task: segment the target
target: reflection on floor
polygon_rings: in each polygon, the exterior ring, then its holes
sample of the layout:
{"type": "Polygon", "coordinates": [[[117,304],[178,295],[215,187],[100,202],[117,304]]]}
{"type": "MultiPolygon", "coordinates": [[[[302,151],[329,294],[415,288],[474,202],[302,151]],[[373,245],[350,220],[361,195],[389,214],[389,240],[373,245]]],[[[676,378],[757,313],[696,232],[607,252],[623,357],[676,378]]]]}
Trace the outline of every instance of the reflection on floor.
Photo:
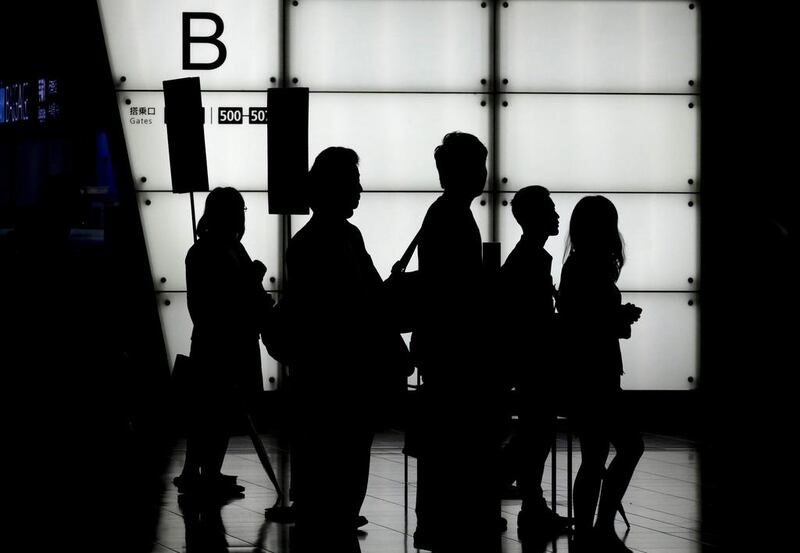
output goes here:
{"type": "MultiPolygon", "coordinates": [[[[183,441],[176,445],[168,471],[155,553],[192,551],[196,542],[204,543],[199,549],[207,551],[289,552],[290,526],[265,521],[264,510],[275,502],[276,495],[249,439],[245,436],[233,438],[223,469],[225,473],[238,475],[240,484],[246,487],[245,497],[231,502],[214,512],[199,512],[184,505],[170,479],[180,472],[185,451],[183,441]]],[[[646,450],[624,501],[624,507],[632,527],[626,538],[626,544],[635,551],[654,553],[695,553],[705,549],[700,530],[700,490],[697,454],[694,444],[684,439],[647,434],[645,438],[646,450]]],[[[413,547],[415,485],[415,459],[409,458],[408,485],[408,510],[404,506],[404,456],[402,452],[402,433],[385,433],[377,437],[373,446],[369,492],[362,512],[370,521],[358,538],[362,553],[401,553],[418,551],[413,547]]],[[[516,533],[516,515],[519,509],[520,500],[504,500],[502,506],[503,515],[508,521],[508,529],[503,535],[503,552],[510,553],[524,551],[516,533]]],[[[283,487],[288,490],[288,455],[274,436],[261,435],[283,487]]],[[[561,514],[566,514],[567,443],[561,439],[557,455],[557,508],[561,514]]],[[[547,546],[547,551],[568,551],[568,539],[564,537],[547,546]]],[[[550,498],[551,472],[548,465],[543,482],[547,498],[550,498]]],[[[625,532],[625,525],[619,516],[616,526],[621,537],[625,532]]],[[[580,452],[576,446],[573,459],[575,469],[579,466],[580,452]]]]}

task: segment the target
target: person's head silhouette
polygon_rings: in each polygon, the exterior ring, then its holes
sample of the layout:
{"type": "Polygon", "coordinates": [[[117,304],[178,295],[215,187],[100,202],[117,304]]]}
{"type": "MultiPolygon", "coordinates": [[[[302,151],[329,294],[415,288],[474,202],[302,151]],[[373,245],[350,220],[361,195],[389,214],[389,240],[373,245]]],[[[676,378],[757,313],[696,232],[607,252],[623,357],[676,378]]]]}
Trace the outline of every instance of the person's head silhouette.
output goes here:
{"type": "Polygon", "coordinates": [[[359,158],[356,152],[351,149],[340,147],[329,147],[322,151],[316,158],[308,176],[308,186],[307,193],[308,203],[315,216],[320,216],[328,218],[347,219],[351,217],[358,206],[362,190],[358,166],[359,158]]]}
{"type": "Polygon", "coordinates": [[[511,202],[512,214],[522,229],[524,234],[538,236],[544,238],[557,235],[559,230],[559,218],[549,192],[545,187],[535,185],[520,189],[514,196],[511,202]]]}
{"type": "Polygon", "coordinates": [[[624,245],[621,234],[618,229],[618,213],[612,202],[603,196],[585,196],[576,205],[571,215],[568,240],[566,245],[568,254],[577,253],[583,257],[591,259],[605,267],[607,262],[615,280],[618,276],[625,262],[624,245]]]}
{"type": "Polygon", "coordinates": [[[445,135],[441,144],[433,151],[441,186],[447,196],[460,197],[470,201],[482,193],[487,175],[486,162],[488,151],[478,138],[470,134],[456,131],[445,135]]]}
{"type": "Polygon", "coordinates": [[[242,196],[234,187],[217,187],[210,192],[206,199],[204,212],[198,224],[197,232],[199,237],[208,236],[224,240],[241,240],[245,230],[245,216],[246,206],[242,196]]]}

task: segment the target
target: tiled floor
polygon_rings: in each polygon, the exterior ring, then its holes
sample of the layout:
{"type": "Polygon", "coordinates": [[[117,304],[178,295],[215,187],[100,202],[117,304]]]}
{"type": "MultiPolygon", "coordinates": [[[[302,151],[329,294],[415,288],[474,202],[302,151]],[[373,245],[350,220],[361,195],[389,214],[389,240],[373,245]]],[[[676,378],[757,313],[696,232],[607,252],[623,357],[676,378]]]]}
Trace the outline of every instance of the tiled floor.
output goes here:
{"type": "MultiPolygon", "coordinates": [[[[179,502],[177,491],[170,482],[179,472],[183,462],[184,444],[178,442],[169,468],[155,552],[191,552],[195,543],[200,542],[206,547],[216,542],[215,551],[289,552],[289,526],[265,521],[264,510],[275,502],[277,496],[258,460],[252,444],[247,437],[237,437],[232,440],[223,470],[226,474],[239,474],[239,481],[246,487],[245,498],[233,501],[216,511],[199,513],[179,502]]],[[[653,553],[692,553],[709,550],[701,538],[699,473],[696,447],[688,440],[648,434],[645,438],[646,450],[624,500],[624,507],[631,525],[625,544],[635,551],[653,553]]],[[[368,494],[362,512],[370,521],[358,538],[362,553],[400,553],[416,551],[411,538],[415,525],[414,507],[415,493],[415,459],[409,459],[408,510],[404,506],[404,460],[401,434],[386,433],[377,437],[373,447],[368,494]]],[[[509,524],[502,541],[505,553],[523,552],[523,548],[516,535],[516,515],[519,509],[519,500],[503,500],[502,511],[509,524]]],[[[557,456],[557,499],[559,512],[566,515],[566,442],[561,439],[557,456]]],[[[286,453],[272,436],[262,435],[280,480],[288,478],[286,453]]],[[[547,551],[568,551],[568,539],[564,537],[547,546],[547,551]]],[[[548,463],[543,482],[547,498],[550,497],[551,471],[548,463]]],[[[621,536],[625,534],[625,525],[618,515],[617,528],[621,536]]],[[[580,461],[580,451],[576,446],[573,462],[576,470],[580,461]]]]}

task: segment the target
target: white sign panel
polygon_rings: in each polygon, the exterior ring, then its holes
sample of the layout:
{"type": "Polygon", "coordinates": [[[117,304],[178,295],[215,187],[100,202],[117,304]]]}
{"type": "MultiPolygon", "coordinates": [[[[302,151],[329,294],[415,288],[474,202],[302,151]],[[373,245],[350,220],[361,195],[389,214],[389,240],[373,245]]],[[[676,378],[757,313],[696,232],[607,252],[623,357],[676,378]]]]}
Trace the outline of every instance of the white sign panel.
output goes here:
{"type": "Polygon", "coordinates": [[[499,162],[501,176],[509,181],[501,186],[507,190],[515,190],[530,184],[539,184],[558,191],[588,191],[692,192],[698,188],[688,181],[698,179],[700,107],[697,97],[678,95],[509,94],[504,96],[509,105],[499,112],[499,134],[501,147],[499,162]]]}
{"type": "Polygon", "coordinates": [[[600,1],[592,0],[522,1],[516,0],[500,11],[499,32],[499,71],[507,92],[590,92],[695,93],[699,91],[699,11],[685,1],[600,1]]]}
{"type": "MultiPolygon", "coordinates": [[[[353,220],[362,230],[367,248],[384,276],[404,250],[440,189],[433,154],[445,133],[456,130],[476,134],[492,151],[498,194],[488,193],[471,205],[484,240],[501,240],[504,258],[521,235],[508,203],[516,190],[535,183],[549,187],[561,218],[561,234],[548,242],[557,283],[570,214],[580,196],[604,193],[616,204],[629,258],[618,284],[627,298],[645,309],[631,339],[623,341],[626,389],[692,389],[698,352],[700,105],[699,18],[691,3],[674,0],[526,1],[495,3],[460,0],[97,0],[100,12],[160,313],[170,359],[188,349],[191,323],[185,304],[185,255],[192,242],[190,196],[172,194],[162,81],[199,76],[205,120],[204,133],[210,186],[233,186],[243,191],[248,209],[245,247],[268,266],[266,286],[279,291],[284,243],[309,217],[268,214],[266,90],[276,86],[309,87],[309,165],[326,146],[342,145],[358,151],[364,195],[353,220]],[[500,89],[489,90],[493,69],[500,89]]],[[[265,385],[277,374],[277,366],[263,351],[265,385]]],[[[207,194],[195,194],[198,218],[207,194]]]]}
{"type": "Polygon", "coordinates": [[[279,59],[279,0],[115,0],[98,0],[105,37],[116,86],[123,90],[161,90],[163,80],[194,76],[200,76],[202,90],[266,90],[271,84],[270,77],[278,77],[279,59]]]}
{"type": "Polygon", "coordinates": [[[694,389],[698,374],[698,355],[699,317],[698,296],[694,293],[623,293],[622,303],[631,302],[643,309],[641,318],[633,325],[630,338],[620,340],[623,364],[622,388],[626,390],[689,390],[694,389]]]}
{"type": "Polygon", "coordinates": [[[304,0],[289,9],[289,65],[293,78],[315,91],[377,91],[488,92],[490,28],[490,9],[484,8],[474,0],[388,0],[374,1],[352,0],[304,0]]]}

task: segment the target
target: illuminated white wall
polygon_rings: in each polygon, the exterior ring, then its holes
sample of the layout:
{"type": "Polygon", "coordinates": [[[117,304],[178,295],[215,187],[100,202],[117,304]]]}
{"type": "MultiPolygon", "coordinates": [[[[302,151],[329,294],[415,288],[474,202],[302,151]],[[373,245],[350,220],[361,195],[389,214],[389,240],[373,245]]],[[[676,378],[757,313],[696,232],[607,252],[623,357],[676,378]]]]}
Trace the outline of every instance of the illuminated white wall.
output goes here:
{"type": "Polygon", "coordinates": [[[699,204],[699,11],[694,3],[682,1],[513,0],[498,11],[498,78],[500,82],[500,106],[497,122],[498,189],[497,238],[500,242],[503,260],[521,235],[509,208],[513,192],[534,183],[549,188],[561,220],[561,234],[546,245],[554,259],[554,280],[558,282],[570,215],[579,198],[589,194],[604,194],[617,206],[628,259],[618,283],[625,299],[643,307],[642,319],[634,326],[632,338],[622,341],[625,389],[682,390],[693,388],[698,370],[699,204]]]}
{"type": "MultiPolygon", "coordinates": [[[[153,276],[153,286],[170,358],[188,352],[191,324],[186,310],[184,258],[192,239],[188,196],[171,194],[161,80],[199,75],[206,114],[205,130],[210,186],[231,185],[243,190],[248,207],[245,247],[268,265],[267,287],[280,291],[284,221],[267,213],[266,126],[247,119],[238,125],[220,125],[220,108],[236,106],[245,110],[266,106],[266,90],[273,85],[309,87],[309,163],[328,145],[352,146],[361,155],[362,201],[352,221],[360,227],[375,264],[383,276],[404,250],[440,188],[432,154],[445,132],[460,130],[475,134],[489,147],[491,172],[486,193],[472,204],[484,241],[501,241],[503,260],[520,236],[508,203],[519,188],[536,183],[550,188],[565,232],[573,205],[585,194],[604,194],[617,205],[629,259],[619,283],[625,298],[645,308],[631,339],[623,343],[625,389],[689,390],[697,374],[699,261],[699,10],[691,2],[663,0],[510,0],[506,3],[469,0],[300,0],[296,3],[282,0],[99,0],[153,276]],[[182,68],[182,12],[213,12],[224,22],[225,62],[212,71],[182,68]]],[[[212,62],[220,53],[214,44],[193,44],[192,61],[212,62]]],[[[558,282],[564,242],[563,234],[548,242],[558,282]]],[[[198,19],[191,26],[192,35],[211,35],[217,29],[213,21],[198,19]]],[[[263,353],[267,389],[273,388],[278,366],[263,353]]],[[[288,226],[294,233],[308,218],[293,215],[288,226]]],[[[198,217],[205,195],[197,194],[198,217]]]]}

